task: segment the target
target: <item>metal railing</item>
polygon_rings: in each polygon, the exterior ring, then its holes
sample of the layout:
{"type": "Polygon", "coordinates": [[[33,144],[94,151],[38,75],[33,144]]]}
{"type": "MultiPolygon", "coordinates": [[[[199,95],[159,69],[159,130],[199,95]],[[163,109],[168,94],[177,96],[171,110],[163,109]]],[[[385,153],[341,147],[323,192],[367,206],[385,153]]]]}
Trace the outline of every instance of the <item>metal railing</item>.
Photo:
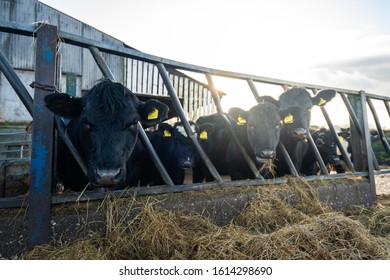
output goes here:
{"type": "MultiPolygon", "coordinates": [[[[349,157],[347,152],[339,140],[333,123],[325,107],[321,107],[322,113],[341,153],[350,171],[343,174],[329,174],[313,139],[309,136],[309,143],[314,151],[320,165],[322,176],[306,176],[305,180],[344,178],[354,176],[361,176],[366,177],[370,180],[372,198],[376,197],[375,181],[374,174],[390,173],[390,170],[381,168],[371,147],[367,114],[367,103],[372,112],[380,138],[386,150],[390,155],[389,146],[375,109],[371,102],[372,99],[383,100],[390,117],[389,98],[364,92],[326,86],[301,83],[203,67],[184,63],[151,55],[123,46],[112,45],[56,30],[54,26],[47,26],[35,32],[35,27],[28,25],[6,22],[0,22],[0,30],[21,35],[36,36],[38,42],[51,35],[49,42],[56,41],[59,37],[63,43],[77,46],[89,49],[104,76],[116,80],[101,54],[103,52],[135,60],[147,62],[155,65],[189,137],[192,141],[216,182],[178,186],[174,186],[145,134],[140,133],[141,140],[146,147],[164,180],[167,185],[148,188],[132,188],[125,191],[126,195],[146,195],[224,187],[224,186],[257,185],[287,182],[287,178],[265,179],[258,175],[257,169],[231,128],[230,123],[226,120],[226,126],[237,143],[248,165],[252,170],[257,179],[250,181],[224,181],[197,141],[191,130],[173,83],[168,74],[169,69],[176,71],[184,70],[205,75],[215,105],[219,114],[224,116],[220,103],[220,98],[215,88],[213,78],[215,76],[246,81],[256,100],[260,97],[257,85],[262,84],[279,86],[284,90],[294,86],[304,87],[315,95],[318,90],[333,88],[342,99],[350,117],[351,135],[351,144],[353,148],[353,162],[349,157]]],[[[43,162],[34,151],[34,146],[42,149],[42,145],[48,152],[51,148],[37,139],[33,135],[32,144],[33,150],[31,171],[32,183],[30,187],[30,211],[34,217],[38,215],[48,215],[42,212],[50,210],[37,209],[34,195],[39,196],[43,189],[46,196],[50,192],[51,180],[40,183],[38,176],[42,170],[37,170],[37,166],[42,168],[43,164],[51,164],[51,160],[43,162]]],[[[35,100],[34,104],[26,95],[25,89],[0,50],[0,61],[1,69],[17,93],[28,110],[32,114],[33,108],[42,104],[42,100],[35,100]]],[[[49,195],[46,199],[48,204],[80,200],[101,199],[105,194],[94,192],[81,195],[49,195]]],[[[41,75],[51,75],[55,77],[56,67],[55,63],[42,73],[36,75],[36,82],[55,87],[55,80],[45,81],[39,81],[41,75]]],[[[299,177],[298,171],[294,167],[288,154],[281,143],[282,150],[293,176],[299,177]]],[[[0,205],[13,207],[23,205],[21,201],[9,199],[5,201],[0,200],[0,205]]],[[[55,118],[56,127],[60,134],[67,138],[63,131],[63,124],[60,118],[55,118]]],[[[38,126],[34,133],[39,136],[43,128],[45,133],[53,135],[53,131],[38,126]]],[[[35,96],[43,96],[49,92],[41,89],[36,89],[35,96]]],[[[43,62],[39,61],[39,49],[37,49],[37,72],[43,62]]],[[[83,166],[82,161],[74,149],[73,154],[83,166]]],[[[34,117],[34,122],[41,123],[38,113],[34,117]]],[[[37,244],[38,240],[31,240],[32,244],[37,244]]],[[[33,230],[38,231],[39,224],[33,230]]]]}

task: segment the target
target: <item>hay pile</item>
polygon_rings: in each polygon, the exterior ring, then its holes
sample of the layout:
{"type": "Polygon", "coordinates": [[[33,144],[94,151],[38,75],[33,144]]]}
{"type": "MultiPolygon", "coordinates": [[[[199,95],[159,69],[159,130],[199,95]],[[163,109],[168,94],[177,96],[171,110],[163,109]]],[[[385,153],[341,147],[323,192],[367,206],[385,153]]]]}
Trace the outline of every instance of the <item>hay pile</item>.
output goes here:
{"type": "Polygon", "coordinates": [[[126,202],[127,209],[122,202],[109,200],[105,201],[106,225],[105,234],[96,232],[83,239],[65,244],[55,240],[51,245],[39,246],[24,255],[23,259],[192,259],[352,259],[390,259],[390,208],[380,205],[370,208],[355,207],[342,212],[335,212],[319,202],[310,187],[305,184],[301,187],[291,186],[283,186],[287,192],[291,192],[291,196],[282,196],[267,188],[262,188],[257,199],[252,200],[242,212],[226,226],[219,226],[209,219],[199,215],[191,215],[178,211],[169,211],[161,208],[156,201],[145,200],[136,215],[130,218],[128,213],[135,204],[126,202]]]}

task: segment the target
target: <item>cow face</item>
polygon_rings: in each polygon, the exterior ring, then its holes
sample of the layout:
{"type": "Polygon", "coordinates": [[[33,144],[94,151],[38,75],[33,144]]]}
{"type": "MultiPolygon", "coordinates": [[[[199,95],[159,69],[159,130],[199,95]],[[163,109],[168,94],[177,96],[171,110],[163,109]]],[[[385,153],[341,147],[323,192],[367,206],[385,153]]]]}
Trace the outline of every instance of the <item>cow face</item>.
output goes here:
{"type": "MultiPolygon", "coordinates": [[[[195,161],[196,151],[194,146],[191,140],[187,135],[183,125],[181,122],[177,122],[173,126],[164,123],[159,125],[158,133],[161,138],[161,142],[159,145],[160,149],[160,153],[164,161],[172,167],[182,169],[186,169],[194,167],[195,161]]],[[[195,123],[190,122],[190,126],[195,136],[198,135],[198,129],[195,123]]]]}
{"type": "Polygon", "coordinates": [[[318,149],[325,164],[336,164],[338,163],[340,159],[337,153],[337,147],[331,131],[323,128],[319,130],[313,131],[312,134],[313,139],[318,149]]]}
{"type": "Polygon", "coordinates": [[[126,167],[135,146],[138,134],[137,129],[137,123],[140,122],[145,125],[153,125],[167,118],[168,108],[165,104],[152,99],[146,102],[139,101],[129,89],[118,83],[105,79],[96,84],[83,98],[72,97],[66,94],[52,94],[45,97],[46,106],[54,113],[62,117],[70,118],[71,120],[67,128],[67,133],[83,159],[88,169],[87,176],[90,182],[94,185],[106,186],[119,185],[125,182],[127,171],[126,167]]]}
{"type": "Polygon", "coordinates": [[[333,90],[321,90],[315,97],[311,97],[308,91],[302,88],[295,87],[283,93],[279,98],[279,106],[284,125],[283,135],[290,140],[297,141],[306,139],[309,129],[311,117],[311,110],[314,105],[323,106],[334,97],[336,92],[333,90]]]}
{"type": "Polygon", "coordinates": [[[264,163],[275,158],[276,154],[276,148],[279,142],[282,125],[281,124],[281,118],[279,114],[279,109],[271,103],[265,102],[266,103],[261,103],[253,107],[248,111],[238,111],[234,109],[229,111],[229,115],[235,119],[237,126],[241,126],[246,128],[246,133],[248,141],[256,161],[259,163],[264,163]]]}

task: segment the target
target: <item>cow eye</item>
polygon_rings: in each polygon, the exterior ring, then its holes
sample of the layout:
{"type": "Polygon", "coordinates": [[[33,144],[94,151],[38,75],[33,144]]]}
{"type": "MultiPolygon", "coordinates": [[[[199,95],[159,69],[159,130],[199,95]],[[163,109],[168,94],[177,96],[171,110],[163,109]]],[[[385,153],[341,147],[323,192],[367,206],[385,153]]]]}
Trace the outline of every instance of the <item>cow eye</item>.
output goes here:
{"type": "Polygon", "coordinates": [[[85,128],[89,130],[90,130],[96,127],[96,125],[90,121],[86,120],[85,119],[84,124],[85,128]]]}
{"type": "Polygon", "coordinates": [[[249,129],[255,129],[255,125],[254,124],[250,124],[248,125],[249,129]]]}
{"type": "Polygon", "coordinates": [[[280,123],[276,123],[275,128],[280,128],[281,127],[281,123],[279,122],[280,123]]]}

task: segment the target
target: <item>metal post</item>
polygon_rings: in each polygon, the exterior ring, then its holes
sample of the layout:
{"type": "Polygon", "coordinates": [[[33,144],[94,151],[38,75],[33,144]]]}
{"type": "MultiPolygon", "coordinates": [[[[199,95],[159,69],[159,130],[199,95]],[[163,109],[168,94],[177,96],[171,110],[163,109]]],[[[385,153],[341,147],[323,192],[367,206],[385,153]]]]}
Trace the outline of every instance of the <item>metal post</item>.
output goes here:
{"type": "MultiPolygon", "coordinates": [[[[363,139],[364,135],[362,134],[364,134],[358,119],[353,108],[352,108],[351,104],[345,94],[341,92],[340,95],[346,106],[347,110],[348,110],[351,122],[350,124],[351,132],[351,137],[352,153],[353,157],[354,151],[352,143],[355,139],[363,139]]],[[[372,147],[370,151],[372,156],[374,166],[376,170],[380,170],[379,165],[375,155],[372,149],[372,147]]],[[[354,156],[354,164],[356,170],[359,171],[366,170],[363,168],[359,167],[355,164],[361,165],[362,162],[358,160],[354,156]]],[[[361,148],[355,148],[355,153],[361,153],[361,148]]],[[[354,104],[358,104],[359,103],[355,100],[354,104]]],[[[355,141],[356,144],[356,140],[355,141]]]]}
{"type": "Polygon", "coordinates": [[[366,94],[364,91],[360,91],[361,101],[361,105],[363,117],[364,139],[363,138],[365,146],[364,144],[365,153],[367,156],[367,168],[369,176],[368,175],[371,188],[371,198],[373,202],[376,202],[377,198],[376,191],[375,180],[372,156],[372,153],[369,152],[373,149],[371,148],[370,133],[368,123],[367,113],[366,102],[367,99],[366,94]]]}
{"type": "Polygon", "coordinates": [[[374,118],[375,123],[377,128],[378,134],[383,145],[388,155],[390,155],[390,148],[389,143],[388,143],[384,132],[382,128],[380,123],[379,118],[373,105],[372,101],[370,97],[367,97],[367,102],[369,106],[371,111],[374,118]]]}
{"type": "MultiPolygon", "coordinates": [[[[32,153],[31,158],[30,181],[28,216],[28,247],[32,248],[36,245],[47,243],[49,240],[51,193],[52,179],[52,169],[54,125],[53,114],[44,106],[44,98],[49,92],[35,87],[34,94],[33,115],[34,119],[32,133],[32,153]]],[[[36,60],[35,79],[36,83],[55,87],[56,71],[57,27],[49,25],[42,25],[37,32],[36,60]]]]}
{"type": "Polygon", "coordinates": [[[185,113],[182,107],[175,90],[169,77],[164,65],[161,63],[157,63],[156,65],[170,96],[174,106],[180,118],[188,137],[190,138],[199,154],[212,175],[218,182],[224,182],[209,158],[205,153],[199,143],[197,138],[192,131],[187,119],[186,118],[185,113]]]}

